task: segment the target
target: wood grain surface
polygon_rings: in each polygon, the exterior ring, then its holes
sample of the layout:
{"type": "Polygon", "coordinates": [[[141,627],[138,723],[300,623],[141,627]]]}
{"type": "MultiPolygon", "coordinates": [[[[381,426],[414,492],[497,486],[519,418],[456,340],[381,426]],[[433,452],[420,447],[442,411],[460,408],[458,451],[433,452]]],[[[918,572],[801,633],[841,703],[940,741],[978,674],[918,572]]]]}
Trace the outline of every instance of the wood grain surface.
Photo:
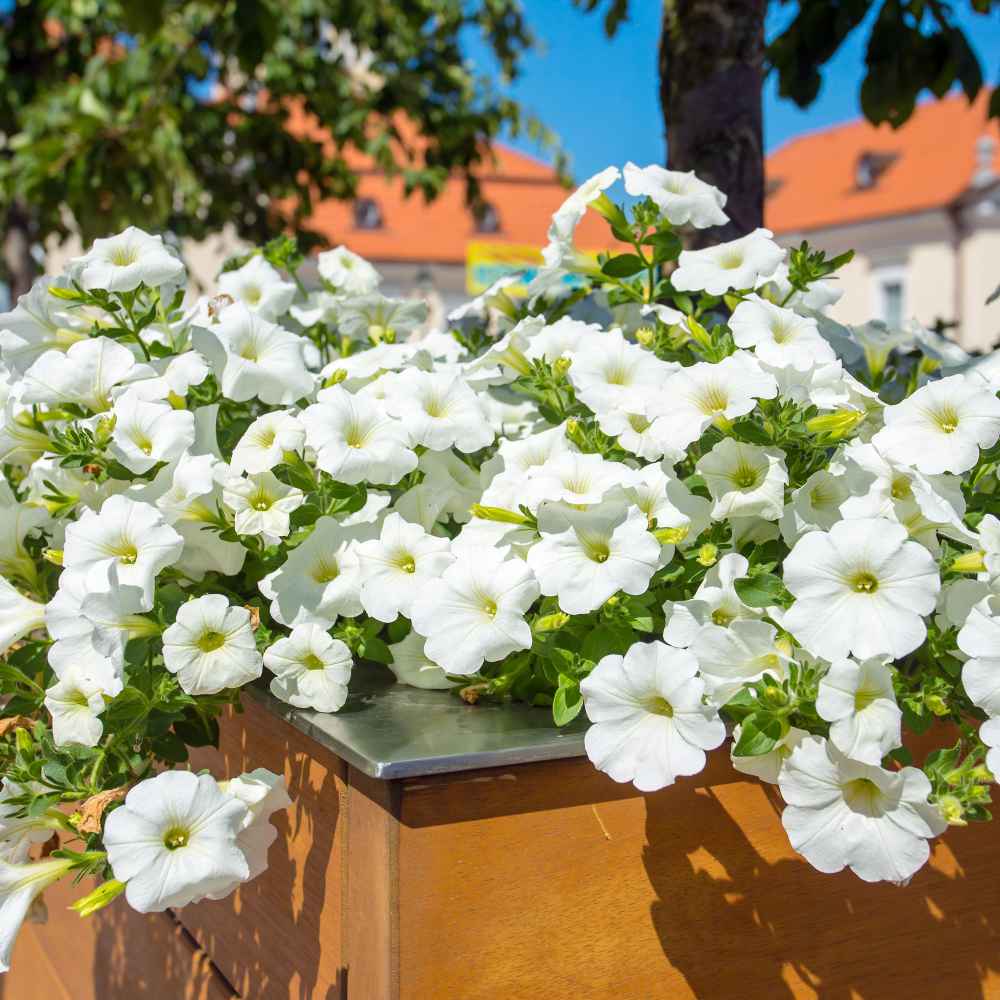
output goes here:
{"type": "Polygon", "coordinates": [[[80,891],[61,886],[48,894],[50,923],[26,926],[17,945],[12,973],[0,979],[0,1000],[133,1000],[483,1000],[759,1000],[830,997],[834,1000],[1000,1000],[1000,875],[995,828],[988,824],[951,830],[935,845],[932,861],[906,888],[864,884],[851,874],[821,876],[794,854],[780,825],[781,803],[773,789],[735,772],[723,754],[714,754],[703,774],[651,795],[616,784],[579,759],[385,783],[364,777],[283,722],[249,702],[246,714],[227,720],[220,752],[201,754],[196,763],[221,776],[258,766],[285,771],[295,806],[281,817],[268,872],[230,898],[147,917],[130,912],[122,901],[86,922],[64,908],[80,891]]]}

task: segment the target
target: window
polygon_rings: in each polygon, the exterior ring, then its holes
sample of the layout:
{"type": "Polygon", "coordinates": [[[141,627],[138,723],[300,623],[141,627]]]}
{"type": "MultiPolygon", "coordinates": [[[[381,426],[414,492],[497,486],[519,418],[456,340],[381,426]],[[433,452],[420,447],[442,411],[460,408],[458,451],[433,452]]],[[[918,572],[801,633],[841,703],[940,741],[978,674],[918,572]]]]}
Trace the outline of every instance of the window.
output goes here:
{"type": "Polygon", "coordinates": [[[489,234],[500,232],[501,228],[500,217],[495,207],[489,203],[484,203],[479,209],[474,212],[475,224],[476,232],[489,234]]]}
{"type": "Polygon", "coordinates": [[[875,152],[864,152],[858,158],[855,165],[855,185],[858,190],[866,190],[875,186],[880,176],[888,169],[899,155],[895,153],[875,152]]]}
{"type": "Polygon", "coordinates": [[[907,317],[906,286],[906,270],[904,266],[880,267],[873,272],[874,291],[873,311],[875,318],[879,319],[892,329],[900,329],[907,317]]]}
{"type": "Polygon", "coordinates": [[[356,229],[375,230],[383,228],[384,222],[380,206],[373,198],[359,198],[354,203],[354,224],[356,229]]]}

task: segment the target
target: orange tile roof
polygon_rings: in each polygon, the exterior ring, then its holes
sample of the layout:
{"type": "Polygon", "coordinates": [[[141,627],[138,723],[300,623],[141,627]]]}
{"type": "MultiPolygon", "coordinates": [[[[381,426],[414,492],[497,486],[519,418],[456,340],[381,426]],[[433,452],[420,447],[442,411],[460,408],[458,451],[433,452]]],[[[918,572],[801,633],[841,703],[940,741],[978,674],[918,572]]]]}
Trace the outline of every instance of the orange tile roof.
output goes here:
{"type": "MultiPolygon", "coordinates": [[[[376,230],[356,229],[352,203],[334,200],[317,203],[307,227],[325,236],[331,246],[342,243],[363,256],[379,261],[465,263],[467,243],[474,241],[544,247],[551,216],[569,194],[551,166],[496,142],[477,172],[484,199],[494,207],[500,222],[499,233],[477,233],[475,220],[465,201],[465,184],[459,176],[449,180],[441,194],[429,205],[418,192],[406,198],[402,178],[386,179],[369,158],[345,148],[344,157],[359,174],[358,197],[375,199],[380,209],[384,227],[376,230]]],[[[609,248],[616,244],[605,221],[590,211],[577,228],[576,243],[581,250],[595,251],[609,248]]],[[[327,142],[333,152],[332,140],[317,120],[291,108],[288,128],[327,142]]],[[[420,143],[403,121],[396,123],[407,142],[419,150],[420,143]]]]}
{"type": "MultiPolygon", "coordinates": [[[[1000,137],[998,123],[985,118],[989,93],[984,91],[971,106],[961,94],[919,104],[910,120],[896,132],[887,125],[878,128],[863,120],[801,136],[785,144],[766,159],[767,183],[774,188],[765,203],[765,225],[778,234],[817,229],[897,215],[915,213],[947,206],[968,189],[977,168],[976,144],[982,136],[1000,137]],[[858,161],[864,154],[875,154],[887,164],[870,188],[858,189],[855,178],[858,161]]],[[[1000,174],[1000,143],[995,144],[993,169],[1000,174]]]]}

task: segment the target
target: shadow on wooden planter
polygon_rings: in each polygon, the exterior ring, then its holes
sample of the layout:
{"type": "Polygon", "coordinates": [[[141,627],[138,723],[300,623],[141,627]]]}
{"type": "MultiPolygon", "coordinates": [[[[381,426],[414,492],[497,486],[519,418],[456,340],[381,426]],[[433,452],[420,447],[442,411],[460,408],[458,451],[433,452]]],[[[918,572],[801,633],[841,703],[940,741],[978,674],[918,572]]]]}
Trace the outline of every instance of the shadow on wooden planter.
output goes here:
{"type": "Polygon", "coordinates": [[[988,824],[950,832],[936,844],[932,862],[904,889],[814,872],[792,852],[780,824],[780,803],[771,789],[734,772],[723,755],[715,753],[704,773],[651,796],[614,784],[582,758],[388,782],[368,778],[251,701],[245,715],[226,723],[221,755],[202,754],[196,763],[222,775],[257,765],[285,771],[295,805],[281,820],[267,873],[229,898],[150,918],[133,914],[120,902],[87,923],[50,901],[51,925],[27,928],[17,946],[13,971],[0,989],[2,1000],[63,996],[79,1000],[122,1000],[140,997],[391,1000],[563,1000],[681,998],[1000,998],[1000,860],[995,832],[988,824]]]}

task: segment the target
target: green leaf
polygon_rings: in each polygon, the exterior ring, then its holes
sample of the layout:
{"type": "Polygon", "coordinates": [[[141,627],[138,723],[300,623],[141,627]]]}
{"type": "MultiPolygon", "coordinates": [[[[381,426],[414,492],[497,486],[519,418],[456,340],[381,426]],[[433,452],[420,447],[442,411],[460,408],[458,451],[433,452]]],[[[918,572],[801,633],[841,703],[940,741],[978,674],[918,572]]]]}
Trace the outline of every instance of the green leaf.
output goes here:
{"type": "Polygon", "coordinates": [[[582,645],[581,654],[584,658],[596,662],[609,654],[623,654],[635,641],[634,633],[629,627],[609,624],[602,624],[588,634],[582,645]]]}
{"type": "Polygon", "coordinates": [[[678,258],[682,249],[682,244],[679,238],[674,232],[664,231],[647,236],[642,243],[653,246],[655,251],[654,259],[657,263],[661,263],[678,258]]]}
{"type": "Polygon", "coordinates": [[[763,608],[772,605],[786,603],[788,596],[781,579],[772,573],[762,573],[753,576],[737,579],[734,583],[734,588],[741,601],[750,607],[757,608],[763,608]]]}
{"type": "Polygon", "coordinates": [[[578,680],[564,674],[559,676],[559,685],[553,698],[552,705],[553,720],[557,726],[564,726],[573,720],[580,712],[583,706],[583,702],[578,680]]]}
{"type": "Polygon", "coordinates": [[[621,254],[606,261],[602,267],[602,272],[610,277],[617,278],[625,278],[630,277],[646,269],[647,264],[636,254],[621,254]]]}
{"type": "Polygon", "coordinates": [[[785,734],[781,718],[761,712],[756,712],[746,717],[741,724],[740,737],[733,751],[735,756],[756,756],[771,752],[785,734]]]}

